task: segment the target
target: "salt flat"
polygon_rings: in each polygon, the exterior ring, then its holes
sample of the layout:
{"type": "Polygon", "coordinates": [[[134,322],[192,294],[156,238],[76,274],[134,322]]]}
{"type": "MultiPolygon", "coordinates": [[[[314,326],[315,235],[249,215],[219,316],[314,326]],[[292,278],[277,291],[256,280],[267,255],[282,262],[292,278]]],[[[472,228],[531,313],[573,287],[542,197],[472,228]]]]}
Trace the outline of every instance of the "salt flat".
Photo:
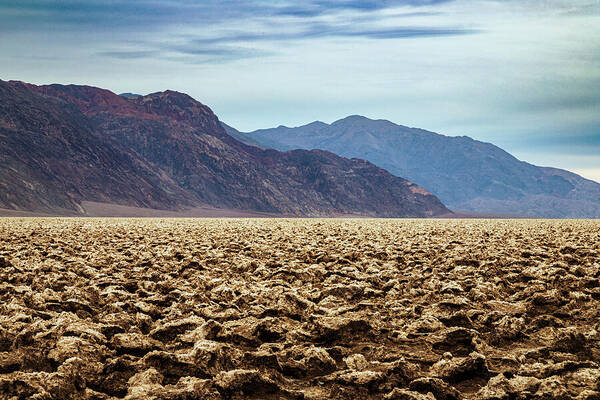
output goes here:
{"type": "Polygon", "coordinates": [[[0,218],[0,398],[73,399],[331,398],[344,399],[591,399],[600,397],[600,222],[591,220],[466,220],[310,219],[114,219],[0,218]]]}

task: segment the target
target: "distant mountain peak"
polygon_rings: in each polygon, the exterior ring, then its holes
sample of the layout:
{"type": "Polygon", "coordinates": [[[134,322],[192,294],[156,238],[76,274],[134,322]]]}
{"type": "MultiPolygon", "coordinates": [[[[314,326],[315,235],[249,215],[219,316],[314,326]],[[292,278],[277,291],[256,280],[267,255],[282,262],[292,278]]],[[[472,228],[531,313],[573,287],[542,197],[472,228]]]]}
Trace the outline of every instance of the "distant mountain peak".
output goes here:
{"type": "Polygon", "coordinates": [[[318,121],[314,121],[306,125],[308,128],[308,126],[312,127],[327,126],[329,125],[321,121],[317,120],[318,121]]]}
{"type": "Polygon", "coordinates": [[[321,121],[316,120],[305,125],[295,126],[296,127],[291,127],[284,125],[279,125],[276,129],[290,130],[300,128],[314,128],[325,127],[329,126],[329,125],[321,121]]]}
{"type": "Polygon", "coordinates": [[[176,91],[170,90],[164,90],[166,91],[155,92],[139,98],[142,102],[146,102],[151,101],[157,99],[171,104],[175,104],[180,107],[195,107],[197,106],[204,107],[204,105],[187,94],[176,91]]]}
{"type": "Polygon", "coordinates": [[[384,119],[375,120],[359,115],[351,115],[330,124],[321,126],[309,124],[298,128],[274,129],[264,129],[244,135],[258,143],[262,147],[281,150],[304,149],[323,149],[344,157],[366,159],[398,176],[405,178],[425,188],[455,210],[483,213],[487,215],[523,215],[545,217],[600,217],[600,185],[566,171],[545,169],[520,161],[499,147],[464,136],[447,136],[421,129],[399,125],[384,119]]]}
{"type": "Polygon", "coordinates": [[[133,99],[141,97],[143,97],[142,95],[128,92],[124,93],[122,93],[118,95],[127,99],[133,99]]]}
{"type": "Polygon", "coordinates": [[[344,118],[337,120],[330,125],[332,125],[351,122],[370,122],[375,121],[367,117],[360,115],[351,115],[344,118]]]}
{"type": "Polygon", "coordinates": [[[400,125],[395,124],[389,120],[381,119],[372,119],[364,116],[358,115],[351,115],[349,116],[334,122],[329,126],[334,127],[359,127],[367,129],[382,128],[394,129],[399,127],[402,128],[407,128],[400,125]]]}

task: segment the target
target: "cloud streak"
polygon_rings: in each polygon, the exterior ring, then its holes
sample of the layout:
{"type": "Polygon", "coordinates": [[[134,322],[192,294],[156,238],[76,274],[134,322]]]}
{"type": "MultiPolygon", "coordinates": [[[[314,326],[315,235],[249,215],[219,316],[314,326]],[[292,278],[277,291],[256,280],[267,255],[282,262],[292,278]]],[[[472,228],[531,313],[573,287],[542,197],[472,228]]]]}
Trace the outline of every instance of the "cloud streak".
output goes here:
{"type": "Polygon", "coordinates": [[[276,2],[261,0],[205,0],[201,1],[183,0],[160,1],[156,0],[114,0],[110,1],[100,0],[63,0],[59,2],[54,0],[0,0],[0,9],[3,14],[27,22],[24,26],[30,28],[42,21],[68,23],[78,25],[93,25],[100,22],[111,27],[120,24],[151,23],[192,22],[210,24],[242,18],[285,16],[295,16],[303,18],[312,17],[344,11],[355,11],[368,12],[400,7],[410,7],[415,8],[450,2],[452,0],[364,0],[360,1],[348,0],[311,0],[300,2],[285,0],[276,2]]]}
{"type": "Polygon", "coordinates": [[[145,52],[111,51],[102,52],[101,55],[125,59],[130,52],[133,58],[163,56],[170,53],[176,53],[193,56],[202,56],[202,59],[195,58],[194,62],[223,62],[276,55],[276,52],[243,46],[255,46],[262,42],[284,42],[313,40],[325,38],[351,38],[376,40],[397,39],[409,39],[442,36],[450,36],[474,34],[480,31],[468,29],[444,28],[408,27],[386,28],[382,29],[372,28],[360,29],[350,26],[332,26],[319,24],[313,25],[310,29],[294,32],[276,32],[254,33],[240,32],[210,37],[189,39],[183,44],[162,44],[157,46],[160,50],[145,52]]]}
{"type": "Polygon", "coordinates": [[[314,40],[328,38],[343,38],[380,40],[411,39],[476,34],[479,30],[450,26],[421,26],[393,24],[389,26],[381,26],[382,17],[378,12],[405,6],[404,12],[396,15],[395,19],[407,19],[435,15],[435,12],[421,10],[436,4],[446,3],[451,0],[313,0],[298,3],[288,0],[276,2],[260,0],[206,0],[199,2],[188,0],[156,1],[128,0],[113,0],[109,2],[97,0],[78,1],[26,0],[6,2],[0,0],[0,29],[30,31],[80,31],[86,33],[96,32],[111,35],[119,32],[143,37],[145,32],[155,32],[175,26],[181,29],[194,30],[198,25],[214,27],[208,31],[210,36],[193,34],[191,38],[175,40],[168,36],[158,40],[151,35],[141,40],[141,46],[149,50],[128,49],[127,44],[111,45],[95,51],[97,56],[121,60],[151,58],[158,58],[197,63],[219,63],[275,55],[278,51],[259,48],[258,43],[314,40]],[[227,26],[242,26],[241,30],[233,32],[227,30],[227,26]],[[243,21],[256,21],[249,25],[243,21]]]}
{"type": "Polygon", "coordinates": [[[276,52],[263,50],[252,47],[244,47],[239,44],[254,46],[261,42],[283,42],[312,40],[323,38],[351,38],[376,40],[407,39],[447,36],[467,35],[479,33],[481,31],[472,29],[413,27],[402,27],[382,29],[371,28],[359,29],[348,27],[320,26],[310,30],[290,33],[274,32],[257,34],[253,33],[237,33],[205,38],[188,39],[185,44],[160,44],[144,43],[144,47],[155,46],[156,50],[146,51],[131,51],[121,50],[99,51],[97,55],[120,59],[154,58],[167,56],[173,53],[204,57],[203,61],[197,58],[194,62],[223,62],[276,55],[276,52]]]}
{"type": "Polygon", "coordinates": [[[454,28],[414,27],[405,27],[383,28],[366,27],[362,29],[349,25],[340,26],[319,24],[315,24],[308,29],[295,32],[243,33],[238,33],[201,39],[197,39],[193,40],[194,43],[203,44],[212,44],[246,42],[275,41],[284,41],[310,39],[332,37],[349,37],[375,39],[396,39],[441,36],[449,36],[471,34],[479,32],[479,30],[454,28]]]}
{"type": "Polygon", "coordinates": [[[97,53],[98,55],[113,58],[126,60],[131,59],[139,59],[152,57],[156,57],[159,53],[153,50],[148,51],[138,50],[133,50],[129,51],[102,51],[97,53]]]}

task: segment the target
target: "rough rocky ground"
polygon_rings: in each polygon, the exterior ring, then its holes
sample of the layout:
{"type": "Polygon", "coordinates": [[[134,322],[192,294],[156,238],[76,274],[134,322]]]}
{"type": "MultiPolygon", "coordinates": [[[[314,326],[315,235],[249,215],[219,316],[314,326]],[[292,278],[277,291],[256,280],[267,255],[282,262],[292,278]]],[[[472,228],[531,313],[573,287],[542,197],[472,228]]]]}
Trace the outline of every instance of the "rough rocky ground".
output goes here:
{"type": "Polygon", "coordinates": [[[0,399],[329,399],[581,399],[600,399],[600,222],[588,221],[428,220],[220,220],[0,219],[0,399]]]}

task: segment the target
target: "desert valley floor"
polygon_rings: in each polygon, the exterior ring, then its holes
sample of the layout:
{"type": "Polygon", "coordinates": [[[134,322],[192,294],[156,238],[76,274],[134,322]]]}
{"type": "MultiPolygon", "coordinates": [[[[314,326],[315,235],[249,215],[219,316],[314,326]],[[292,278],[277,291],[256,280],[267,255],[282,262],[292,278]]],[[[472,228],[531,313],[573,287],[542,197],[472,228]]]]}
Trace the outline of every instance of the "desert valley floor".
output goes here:
{"type": "Polygon", "coordinates": [[[579,220],[431,220],[297,219],[28,219],[0,218],[0,399],[408,399],[600,399],[600,222],[579,220]]]}

